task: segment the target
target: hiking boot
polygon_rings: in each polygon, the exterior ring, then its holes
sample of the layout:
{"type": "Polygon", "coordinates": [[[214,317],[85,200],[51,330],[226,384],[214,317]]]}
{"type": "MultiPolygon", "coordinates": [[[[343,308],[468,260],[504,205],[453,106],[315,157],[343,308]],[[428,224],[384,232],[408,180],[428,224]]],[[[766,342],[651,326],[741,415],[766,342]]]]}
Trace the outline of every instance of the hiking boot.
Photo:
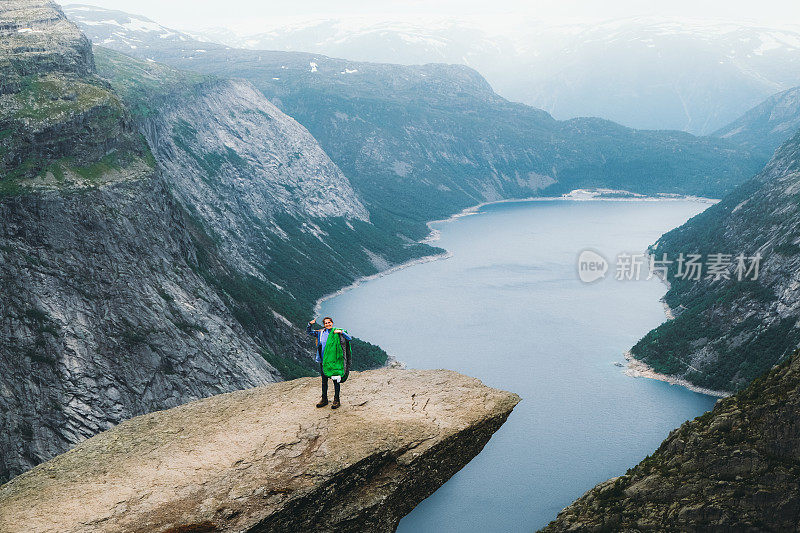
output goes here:
{"type": "Polygon", "coordinates": [[[325,406],[329,403],[327,398],[323,398],[316,406],[317,408],[321,408],[325,406]]]}
{"type": "Polygon", "coordinates": [[[340,403],[339,399],[334,399],[334,400],[331,406],[332,409],[336,409],[340,407],[340,403]]]}

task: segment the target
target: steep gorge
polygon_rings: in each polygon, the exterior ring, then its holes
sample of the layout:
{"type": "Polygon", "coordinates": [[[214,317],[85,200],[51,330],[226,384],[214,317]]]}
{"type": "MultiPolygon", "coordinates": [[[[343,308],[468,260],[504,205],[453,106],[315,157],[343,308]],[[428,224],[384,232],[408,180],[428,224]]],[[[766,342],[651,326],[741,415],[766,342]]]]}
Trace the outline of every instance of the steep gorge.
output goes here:
{"type": "MultiPolygon", "coordinates": [[[[246,81],[225,80],[178,70],[153,62],[140,61],[101,47],[95,47],[99,73],[109,80],[132,110],[136,122],[151,147],[174,196],[189,215],[192,233],[200,249],[212,249],[215,253],[200,257],[202,275],[223,293],[240,322],[264,347],[264,355],[288,377],[315,371],[306,351],[286,347],[298,344],[296,324],[303,327],[317,298],[351,283],[356,278],[420,256],[435,253],[437,249],[400,238],[394,231],[375,226],[355,189],[305,128],[280,111],[246,81]]],[[[385,360],[379,349],[357,340],[358,369],[369,368],[385,360]]]]}

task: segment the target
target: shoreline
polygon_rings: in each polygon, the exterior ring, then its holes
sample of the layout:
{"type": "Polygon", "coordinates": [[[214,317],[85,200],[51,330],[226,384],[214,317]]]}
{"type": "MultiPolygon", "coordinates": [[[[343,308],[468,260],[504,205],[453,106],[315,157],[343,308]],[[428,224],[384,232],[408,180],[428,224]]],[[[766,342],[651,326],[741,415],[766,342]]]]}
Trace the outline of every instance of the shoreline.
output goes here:
{"type": "Polygon", "coordinates": [[[350,284],[338,290],[323,296],[316,301],[314,307],[313,312],[315,316],[319,314],[321,310],[321,305],[327,300],[340,295],[359,286],[361,283],[379,278],[409,267],[429,262],[446,259],[452,256],[452,252],[445,252],[443,253],[425,256],[410,260],[406,262],[395,265],[371,275],[361,277],[355,280],[350,284]]]}
{"type": "Polygon", "coordinates": [[[651,367],[645,363],[635,358],[630,351],[625,351],[624,356],[627,362],[627,368],[623,372],[626,376],[634,378],[644,378],[662,381],[674,386],[680,386],[697,393],[720,398],[724,398],[732,395],[733,393],[725,391],[719,391],[698,386],[693,384],[685,379],[674,376],[658,373],[651,367]]]}
{"type": "MultiPolygon", "coordinates": [[[[515,199],[505,199],[482,202],[467,208],[446,218],[428,221],[426,225],[429,231],[428,235],[417,242],[421,244],[429,244],[440,240],[440,231],[430,226],[434,224],[451,222],[463,217],[477,214],[480,209],[489,205],[516,202],[533,202],[566,200],[567,201],[691,201],[702,203],[714,204],[720,201],[716,199],[687,195],[677,195],[667,194],[656,196],[636,195],[627,191],[620,191],[608,189],[600,189],[601,193],[596,194],[590,189],[576,189],[560,196],[540,197],[535,196],[515,199]],[[608,197],[601,194],[625,193],[631,196],[617,197],[608,197]]],[[[453,256],[451,252],[446,252],[418,258],[395,265],[371,275],[359,277],[350,284],[335,291],[324,295],[315,302],[313,309],[314,316],[318,315],[324,302],[357,287],[364,282],[380,278],[405,268],[428,262],[446,259],[453,256]]]]}
{"type": "MultiPolygon", "coordinates": [[[[676,376],[664,374],[657,372],[650,366],[634,357],[629,349],[623,354],[627,362],[627,367],[623,372],[626,376],[634,378],[642,378],[651,379],[668,383],[675,386],[681,386],[691,391],[710,396],[722,398],[732,395],[732,393],[725,391],[719,391],[698,386],[693,384],[687,380],[676,376]]],[[[666,302],[665,297],[661,297],[659,300],[663,307],[663,310],[667,321],[674,320],[676,316],[674,311],[666,302]]],[[[657,273],[655,277],[659,279],[666,287],[668,292],[672,286],[669,281],[657,273]]]]}

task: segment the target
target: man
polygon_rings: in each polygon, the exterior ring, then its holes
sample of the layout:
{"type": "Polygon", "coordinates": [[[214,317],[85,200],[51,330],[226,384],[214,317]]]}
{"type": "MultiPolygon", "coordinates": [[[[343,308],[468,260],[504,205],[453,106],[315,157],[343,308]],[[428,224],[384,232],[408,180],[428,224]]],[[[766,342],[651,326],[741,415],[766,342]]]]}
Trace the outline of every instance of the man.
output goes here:
{"type": "Polygon", "coordinates": [[[316,362],[320,363],[320,370],[322,382],[322,400],[315,406],[320,409],[329,403],[327,394],[329,377],[333,380],[335,393],[332,409],[340,408],[340,383],[343,372],[344,362],[344,356],[339,335],[351,342],[352,338],[344,329],[333,329],[333,321],[331,317],[324,317],[323,322],[323,329],[316,330],[311,327],[316,323],[314,318],[307,324],[307,333],[316,337],[316,362]]]}

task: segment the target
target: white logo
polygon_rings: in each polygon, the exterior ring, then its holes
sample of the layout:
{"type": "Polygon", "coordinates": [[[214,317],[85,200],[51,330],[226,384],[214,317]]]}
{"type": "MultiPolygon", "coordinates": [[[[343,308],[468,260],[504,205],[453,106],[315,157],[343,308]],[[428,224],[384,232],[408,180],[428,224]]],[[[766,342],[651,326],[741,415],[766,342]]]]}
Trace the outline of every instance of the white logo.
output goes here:
{"type": "Polygon", "coordinates": [[[584,250],[579,254],[577,262],[578,275],[581,281],[585,283],[590,283],[605,277],[609,267],[607,260],[603,256],[596,252],[591,250],[584,250]]]}

